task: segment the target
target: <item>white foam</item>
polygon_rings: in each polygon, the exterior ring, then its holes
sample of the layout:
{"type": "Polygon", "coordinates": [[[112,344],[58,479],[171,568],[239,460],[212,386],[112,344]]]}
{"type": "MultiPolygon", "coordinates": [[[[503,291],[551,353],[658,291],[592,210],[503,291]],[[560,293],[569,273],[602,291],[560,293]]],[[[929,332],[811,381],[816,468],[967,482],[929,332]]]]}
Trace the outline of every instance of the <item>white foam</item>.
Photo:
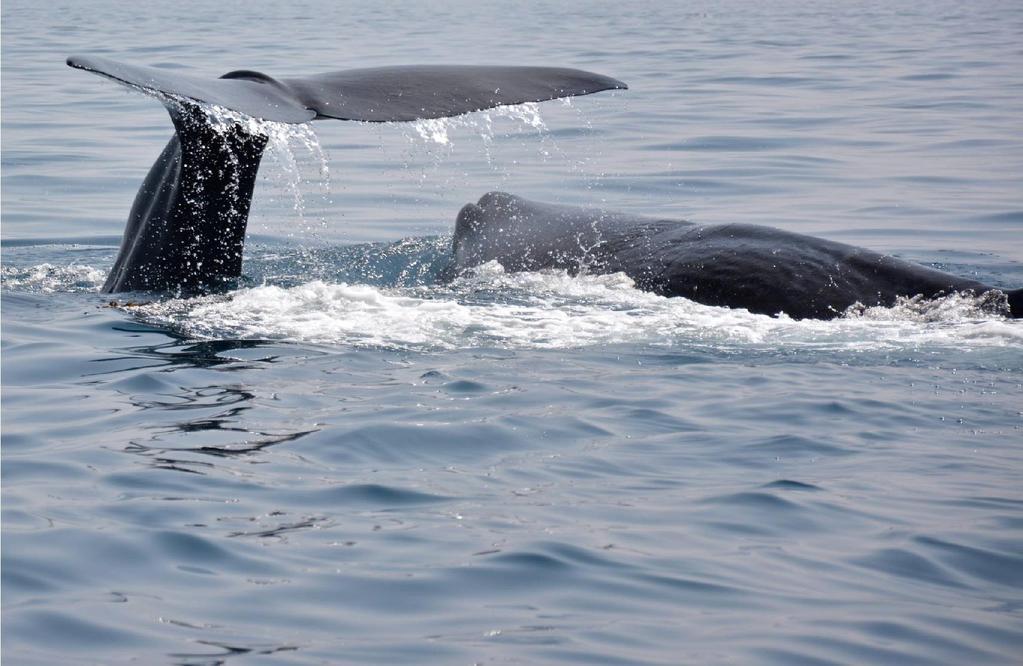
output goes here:
{"type": "Polygon", "coordinates": [[[265,286],[237,291],[228,296],[165,301],[136,309],[144,318],[177,328],[187,335],[203,338],[244,338],[407,349],[455,349],[471,347],[534,348],[571,348],[622,343],[719,348],[759,348],[871,350],[927,346],[1002,346],[1023,344],[1023,323],[984,314],[975,298],[952,296],[941,317],[920,314],[919,304],[909,301],[893,308],[876,308],[832,321],[795,321],[783,316],[775,318],[732,309],[706,306],[681,298],[666,298],[637,290],[624,274],[572,277],[562,272],[506,273],[494,262],[444,288],[391,289],[316,281],[289,288],[265,286]]]}
{"type": "Polygon", "coordinates": [[[65,266],[58,266],[47,263],[21,268],[15,268],[5,265],[1,270],[3,289],[41,293],[97,291],[105,280],[105,272],[88,265],[72,264],[65,266]]]}

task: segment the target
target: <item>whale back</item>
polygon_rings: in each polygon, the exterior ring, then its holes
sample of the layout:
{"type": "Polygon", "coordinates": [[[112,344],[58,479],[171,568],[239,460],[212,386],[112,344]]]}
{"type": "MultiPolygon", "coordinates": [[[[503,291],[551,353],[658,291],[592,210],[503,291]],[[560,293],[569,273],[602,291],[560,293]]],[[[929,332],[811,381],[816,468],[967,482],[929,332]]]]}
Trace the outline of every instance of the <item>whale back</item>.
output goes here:
{"type": "MultiPolygon", "coordinates": [[[[754,313],[773,315],[784,313],[793,318],[833,319],[855,304],[891,306],[901,297],[933,298],[959,291],[981,295],[993,289],[979,282],[850,245],[765,226],[742,224],[707,225],[637,216],[598,209],[540,203],[495,191],[464,207],[457,218],[454,242],[455,272],[494,260],[509,271],[562,270],[593,273],[624,272],[639,288],[665,296],[682,296],[703,304],[746,309],[754,313]]],[[[1006,298],[1012,316],[1020,317],[1021,289],[995,298],[1006,298]]]]}
{"type": "Polygon", "coordinates": [[[689,222],[653,218],[594,208],[560,205],[537,202],[503,192],[489,192],[481,197],[477,203],[464,206],[458,215],[453,240],[453,249],[456,266],[461,269],[496,260],[508,271],[559,269],[575,273],[581,270],[608,271],[622,270],[617,261],[620,251],[625,248],[645,245],[647,239],[665,230],[691,227],[689,222]]]}

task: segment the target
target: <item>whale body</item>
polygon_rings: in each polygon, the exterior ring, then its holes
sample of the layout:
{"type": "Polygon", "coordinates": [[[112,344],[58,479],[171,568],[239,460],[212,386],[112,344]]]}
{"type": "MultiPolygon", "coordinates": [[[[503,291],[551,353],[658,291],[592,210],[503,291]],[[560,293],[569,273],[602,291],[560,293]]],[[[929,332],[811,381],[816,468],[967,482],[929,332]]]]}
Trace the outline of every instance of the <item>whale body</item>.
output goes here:
{"type": "MultiPolygon", "coordinates": [[[[935,298],[954,293],[986,294],[998,291],[988,285],[858,247],[770,227],[746,224],[698,225],[689,222],[638,216],[614,211],[540,203],[502,192],[491,192],[459,211],[453,241],[453,267],[457,272],[494,260],[510,272],[555,269],[596,274],[625,272],[639,288],[666,296],[680,296],[708,305],[747,309],[753,313],[777,315],[782,313],[796,319],[828,319],[840,315],[853,305],[891,306],[901,297],[935,298]]],[[[1023,317],[1023,288],[1005,292],[1011,316],[1023,317]]]]}
{"type": "MultiPolygon", "coordinates": [[[[106,293],[146,290],[191,295],[229,287],[241,275],[245,230],[258,167],[268,139],[236,123],[215,128],[201,105],[215,105],[259,119],[295,124],[327,118],[368,122],[403,122],[459,115],[485,109],[628,88],[622,81],[582,70],[544,67],[433,65],[352,69],[300,78],[278,79],[261,72],[239,69],[212,80],[173,70],[131,65],[96,56],[71,56],[66,64],[156,95],[166,106],[176,131],[146,177],[134,201],[117,258],[102,290],[106,293]]],[[[642,289],[668,296],[682,296],[704,304],[746,309],[755,313],[824,319],[837,316],[853,305],[893,305],[899,297],[934,298],[957,292],[1002,295],[992,287],[861,248],[768,227],[741,224],[705,226],[594,209],[545,204],[494,191],[462,209],[456,221],[450,275],[494,259],[512,272],[555,268],[595,273],[624,272],[642,289]]],[[[1023,289],[1005,292],[1010,316],[1023,317],[1023,289]]]]}

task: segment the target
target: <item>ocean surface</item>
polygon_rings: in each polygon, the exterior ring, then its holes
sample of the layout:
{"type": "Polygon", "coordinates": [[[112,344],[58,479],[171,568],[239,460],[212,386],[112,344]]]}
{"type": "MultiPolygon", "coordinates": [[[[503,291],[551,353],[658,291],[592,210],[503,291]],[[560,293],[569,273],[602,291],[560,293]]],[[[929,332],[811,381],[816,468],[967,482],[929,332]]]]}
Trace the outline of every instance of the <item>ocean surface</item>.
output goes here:
{"type": "Polygon", "coordinates": [[[827,323],[765,317],[641,293],[622,275],[510,274],[494,263],[449,283],[438,282],[457,209],[489,190],[705,223],[761,223],[868,247],[1007,288],[1023,287],[1023,8],[1019,2],[341,2],[4,2],[2,15],[2,655],[5,664],[1018,664],[1023,652],[1023,321],[1008,321],[968,298],[867,309],[827,323]],[[253,206],[243,285],[229,294],[193,299],[100,295],[135,191],[172,130],[158,101],[64,65],[77,52],[213,76],[241,67],[283,76],[394,63],[488,63],[572,66],[621,78],[631,90],[493,111],[432,123],[376,125],[327,121],[292,129],[275,127],[253,206]]]}

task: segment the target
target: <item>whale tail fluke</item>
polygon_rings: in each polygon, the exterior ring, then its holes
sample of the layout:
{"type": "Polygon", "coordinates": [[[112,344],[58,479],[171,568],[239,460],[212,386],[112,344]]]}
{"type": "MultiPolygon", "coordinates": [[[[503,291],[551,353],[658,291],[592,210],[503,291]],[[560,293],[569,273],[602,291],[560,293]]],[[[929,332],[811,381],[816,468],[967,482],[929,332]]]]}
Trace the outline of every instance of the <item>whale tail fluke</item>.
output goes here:
{"type": "Polygon", "coordinates": [[[252,70],[237,70],[213,79],[166,69],[126,64],[98,56],[71,56],[66,60],[69,66],[98,74],[128,86],[198,102],[217,105],[263,120],[291,123],[300,123],[323,118],[369,122],[402,122],[455,116],[501,106],[522,104],[590,94],[613,89],[626,89],[627,85],[617,79],[577,69],[546,67],[457,65],[418,65],[351,69],[298,78],[277,78],[252,70]]]}
{"type": "Polygon", "coordinates": [[[102,291],[151,290],[195,293],[210,291],[241,275],[241,259],[249,207],[261,156],[268,139],[250,133],[237,124],[230,129],[214,128],[201,112],[202,105],[215,105],[262,120],[297,124],[324,118],[370,122],[402,122],[456,116],[493,107],[538,102],[628,87],[619,80],[582,70],[544,67],[425,65],[344,70],[309,77],[276,79],[260,72],[239,69],[214,80],[166,69],[131,65],[96,56],[70,56],[66,64],[157,96],[168,107],[176,132],[153,166],[134,201],[119,255],[102,291]]]}

